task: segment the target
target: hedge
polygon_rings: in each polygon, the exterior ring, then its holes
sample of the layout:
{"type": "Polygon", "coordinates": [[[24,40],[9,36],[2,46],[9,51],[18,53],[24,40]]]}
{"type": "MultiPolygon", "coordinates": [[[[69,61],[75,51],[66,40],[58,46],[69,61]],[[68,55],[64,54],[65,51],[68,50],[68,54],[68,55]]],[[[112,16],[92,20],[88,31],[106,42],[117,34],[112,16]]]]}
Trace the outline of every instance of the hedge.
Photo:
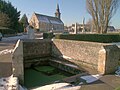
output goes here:
{"type": "Polygon", "coordinates": [[[120,42],[120,34],[79,34],[73,35],[75,34],[70,34],[68,35],[56,35],[55,38],[58,39],[62,39],[71,40],[84,41],[97,42],[106,43],[119,42],[120,42]]]}
{"type": "Polygon", "coordinates": [[[0,31],[3,35],[8,34],[15,34],[16,33],[15,30],[7,28],[1,27],[0,26],[0,31]]]}

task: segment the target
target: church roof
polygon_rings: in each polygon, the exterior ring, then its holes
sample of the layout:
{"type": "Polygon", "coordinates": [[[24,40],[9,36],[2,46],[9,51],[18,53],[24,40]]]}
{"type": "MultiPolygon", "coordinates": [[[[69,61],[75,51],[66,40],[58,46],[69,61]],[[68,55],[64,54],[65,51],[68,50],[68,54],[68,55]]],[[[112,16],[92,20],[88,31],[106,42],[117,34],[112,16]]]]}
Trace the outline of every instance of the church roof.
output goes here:
{"type": "Polygon", "coordinates": [[[63,23],[59,18],[50,16],[40,14],[36,13],[35,14],[37,17],[39,21],[48,23],[55,24],[63,24],[63,23]]]}

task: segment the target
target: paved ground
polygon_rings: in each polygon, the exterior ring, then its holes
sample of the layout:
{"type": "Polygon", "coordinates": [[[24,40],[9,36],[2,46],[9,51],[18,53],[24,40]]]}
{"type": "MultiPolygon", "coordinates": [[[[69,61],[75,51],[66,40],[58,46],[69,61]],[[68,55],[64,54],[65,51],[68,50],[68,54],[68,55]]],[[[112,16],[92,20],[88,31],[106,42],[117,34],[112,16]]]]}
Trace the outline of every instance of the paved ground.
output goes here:
{"type": "MultiPolygon", "coordinates": [[[[7,53],[9,54],[1,55],[0,56],[0,77],[1,77],[5,76],[3,77],[10,76],[12,73],[12,69],[11,66],[12,68],[12,64],[11,61],[12,63],[12,58],[10,57],[12,57],[11,53],[7,53]]],[[[0,43],[0,51],[7,50],[5,49],[10,49],[14,48],[14,44],[12,44],[0,43]]]]}
{"type": "MultiPolygon", "coordinates": [[[[114,90],[119,87],[120,87],[120,77],[113,75],[105,75],[98,80],[94,82],[89,84],[81,85],[81,86],[80,90],[114,90]]],[[[86,75],[86,73],[82,74],[80,74],[73,76],[69,78],[64,79],[62,80],[68,83],[70,83],[76,80],[77,77],[77,79],[84,75],[86,75]]]]}
{"type": "Polygon", "coordinates": [[[81,89],[79,90],[114,90],[118,87],[120,87],[120,77],[118,77],[114,75],[107,75],[103,76],[102,78],[99,78],[101,79],[91,84],[86,85],[82,85],[81,89]]]}

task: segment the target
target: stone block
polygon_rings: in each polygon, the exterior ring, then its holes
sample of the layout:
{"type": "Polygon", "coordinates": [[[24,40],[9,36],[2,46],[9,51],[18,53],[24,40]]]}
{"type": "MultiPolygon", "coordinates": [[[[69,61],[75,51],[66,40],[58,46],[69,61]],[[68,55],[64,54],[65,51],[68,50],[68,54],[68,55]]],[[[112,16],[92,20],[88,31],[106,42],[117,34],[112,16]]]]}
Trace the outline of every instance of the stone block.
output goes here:
{"type": "Polygon", "coordinates": [[[107,45],[103,46],[103,49],[99,51],[98,67],[98,72],[102,74],[107,74],[114,73],[118,66],[118,64],[120,57],[120,49],[115,45],[107,45]]]}

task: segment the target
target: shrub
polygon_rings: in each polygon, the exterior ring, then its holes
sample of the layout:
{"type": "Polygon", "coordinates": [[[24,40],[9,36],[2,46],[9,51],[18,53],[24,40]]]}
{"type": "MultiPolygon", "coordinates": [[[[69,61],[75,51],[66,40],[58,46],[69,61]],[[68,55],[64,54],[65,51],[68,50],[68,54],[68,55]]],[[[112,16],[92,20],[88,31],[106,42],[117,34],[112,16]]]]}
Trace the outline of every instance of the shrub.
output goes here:
{"type": "Polygon", "coordinates": [[[55,35],[51,32],[47,33],[43,33],[43,39],[52,39],[54,36],[55,35]]]}
{"type": "Polygon", "coordinates": [[[72,40],[85,41],[95,42],[108,43],[116,42],[120,42],[120,34],[79,34],[73,35],[75,34],[70,34],[68,35],[56,35],[55,38],[57,39],[61,39],[72,40]]]}

